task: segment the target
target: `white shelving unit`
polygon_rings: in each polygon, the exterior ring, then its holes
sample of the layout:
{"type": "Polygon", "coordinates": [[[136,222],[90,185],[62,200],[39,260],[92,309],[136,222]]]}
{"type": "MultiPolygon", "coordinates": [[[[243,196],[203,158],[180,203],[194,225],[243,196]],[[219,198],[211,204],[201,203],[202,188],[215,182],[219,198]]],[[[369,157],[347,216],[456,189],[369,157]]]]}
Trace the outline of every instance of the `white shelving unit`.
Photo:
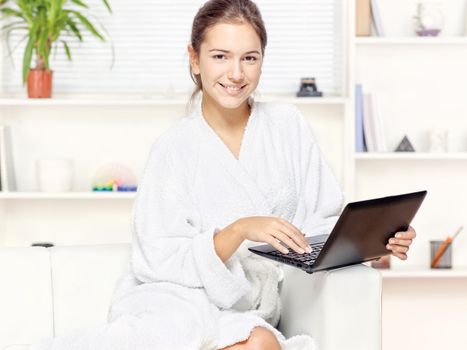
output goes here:
{"type": "Polygon", "coordinates": [[[464,98],[467,78],[467,38],[464,34],[466,0],[439,0],[440,5],[444,12],[445,26],[439,37],[425,38],[413,36],[412,17],[415,13],[416,2],[403,0],[379,0],[380,14],[386,37],[356,37],[350,43],[354,56],[351,60],[352,84],[360,83],[366,91],[376,95],[381,112],[388,150],[393,151],[406,134],[417,152],[413,153],[388,152],[384,153],[352,153],[354,199],[361,199],[424,189],[428,190],[428,194],[412,224],[418,233],[408,253],[408,260],[403,261],[391,256],[391,269],[380,270],[383,280],[382,311],[383,350],[436,349],[446,348],[459,350],[465,348],[464,329],[467,322],[467,304],[465,300],[467,289],[467,238],[465,232],[458,236],[453,244],[453,269],[430,269],[428,265],[430,258],[429,240],[438,239],[443,240],[460,226],[467,224],[467,188],[464,183],[467,173],[467,102],[464,98]],[[443,153],[429,153],[429,131],[434,129],[449,129],[449,152],[443,153]]]}
{"type": "MultiPolygon", "coordinates": [[[[137,176],[141,174],[151,145],[158,135],[168,128],[180,117],[185,115],[189,95],[177,95],[170,98],[163,95],[140,96],[128,95],[65,95],[55,94],[52,99],[29,99],[22,95],[0,96],[0,122],[12,125],[14,165],[19,187],[17,191],[0,191],[0,245],[17,246],[27,245],[39,241],[48,241],[57,244],[94,244],[131,241],[130,215],[135,193],[90,192],[90,181],[98,166],[111,161],[118,161],[130,166],[137,176]],[[55,157],[74,158],[76,176],[72,193],[37,193],[34,162],[41,157],[55,157]],[[77,222],[76,229],[70,229],[70,222],[77,222]]],[[[346,177],[347,170],[341,165],[345,152],[345,144],[341,138],[346,136],[343,125],[347,116],[345,112],[351,102],[347,97],[326,96],[322,98],[298,98],[291,94],[274,95],[257,94],[256,100],[285,102],[297,105],[309,119],[324,147],[330,150],[327,155],[344,188],[349,187],[346,177]]]]}

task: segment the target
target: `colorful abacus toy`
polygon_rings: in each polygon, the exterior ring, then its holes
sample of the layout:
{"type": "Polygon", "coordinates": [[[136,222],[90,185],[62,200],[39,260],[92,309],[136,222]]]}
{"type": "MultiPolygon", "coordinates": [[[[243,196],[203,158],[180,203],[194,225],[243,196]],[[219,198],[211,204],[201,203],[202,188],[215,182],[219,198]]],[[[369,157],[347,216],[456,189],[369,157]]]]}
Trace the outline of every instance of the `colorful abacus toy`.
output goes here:
{"type": "Polygon", "coordinates": [[[92,191],[111,192],[134,192],[137,190],[136,179],[133,173],[129,168],[122,164],[118,163],[110,163],[99,168],[94,177],[92,188],[92,191]]]}

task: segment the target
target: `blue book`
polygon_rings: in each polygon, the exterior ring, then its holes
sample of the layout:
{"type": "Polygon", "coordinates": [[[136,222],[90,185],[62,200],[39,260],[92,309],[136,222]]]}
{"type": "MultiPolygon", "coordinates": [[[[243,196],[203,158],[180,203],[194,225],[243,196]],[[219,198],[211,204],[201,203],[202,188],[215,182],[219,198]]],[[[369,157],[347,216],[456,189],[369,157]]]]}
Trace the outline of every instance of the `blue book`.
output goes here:
{"type": "Polygon", "coordinates": [[[364,138],[363,117],[363,93],[361,84],[356,84],[355,89],[355,130],[356,152],[363,152],[367,151],[364,138]]]}

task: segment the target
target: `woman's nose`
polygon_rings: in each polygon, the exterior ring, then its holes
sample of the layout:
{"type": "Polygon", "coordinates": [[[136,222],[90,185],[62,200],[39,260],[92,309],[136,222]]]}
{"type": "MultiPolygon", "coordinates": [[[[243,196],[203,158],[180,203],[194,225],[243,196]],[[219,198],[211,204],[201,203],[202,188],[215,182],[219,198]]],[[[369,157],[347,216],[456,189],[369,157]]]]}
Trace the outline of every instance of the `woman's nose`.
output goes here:
{"type": "Polygon", "coordinates": [[[228,76],[229,79],[236,81],[240,81],[244,79],[244,75],[242,67],[240,63],[234,63],[231,68],[227,76],[228,76]]]}

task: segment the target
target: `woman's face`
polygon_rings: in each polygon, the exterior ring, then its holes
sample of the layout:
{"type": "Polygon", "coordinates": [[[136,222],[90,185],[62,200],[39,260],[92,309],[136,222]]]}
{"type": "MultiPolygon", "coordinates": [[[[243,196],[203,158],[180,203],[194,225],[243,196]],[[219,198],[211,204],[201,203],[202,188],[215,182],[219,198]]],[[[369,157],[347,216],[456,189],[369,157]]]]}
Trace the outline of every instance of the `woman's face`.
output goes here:
{"type": "Polygon", "coordinates": [[[189,49],[193,74],[200,74],[203,87],[203,93],[208,94],[211,99],[224,108],[233,109],[240,107],[248,98],[257,87],[261,73],[262,59],[260,38],[250,24],[237,24],[219,23],[208,29],[205,34],[205,38],[200,47],[199,58],[195,55],[190,44],[189,49]]]}

